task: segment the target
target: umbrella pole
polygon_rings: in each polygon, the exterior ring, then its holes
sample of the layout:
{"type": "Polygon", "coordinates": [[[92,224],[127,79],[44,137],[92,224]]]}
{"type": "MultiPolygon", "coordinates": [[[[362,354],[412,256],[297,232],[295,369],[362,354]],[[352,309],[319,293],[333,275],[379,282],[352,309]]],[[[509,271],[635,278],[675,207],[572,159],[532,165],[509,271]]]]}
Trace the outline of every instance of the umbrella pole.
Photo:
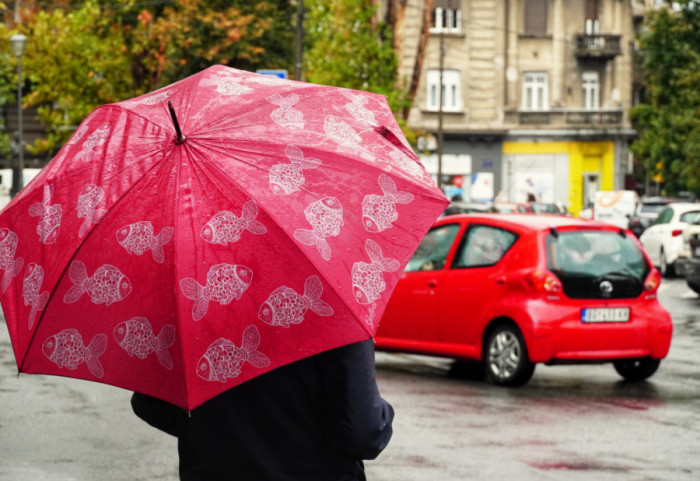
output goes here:
{"type": "Polygon", "coordinates": [[[168,103],[168,107],[176,132],[177,136],[175,142],[176,144],[180,144],[184,143],[186,139],[184,135],[182,134],[176,114],[171,101],[169,99],[168,103]]]}

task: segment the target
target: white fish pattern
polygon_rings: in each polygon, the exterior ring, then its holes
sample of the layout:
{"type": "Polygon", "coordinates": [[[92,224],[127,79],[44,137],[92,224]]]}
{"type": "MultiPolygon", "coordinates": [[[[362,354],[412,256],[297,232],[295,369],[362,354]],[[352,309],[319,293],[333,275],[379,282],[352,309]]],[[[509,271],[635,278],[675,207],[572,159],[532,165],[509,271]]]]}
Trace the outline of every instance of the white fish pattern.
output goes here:
{"type": "Polygon", "coordinates": [[[260,308],[258,316],[266,324],[288,328],[292,324],[300,324],[305,318],[306,313],[310,309],[319,316],[331,316],[334,312],[331,306],[320,299],[323,292],[323,286],[318,276],[313,275],[306,279],[303,296],[288,286],[281,286],[274,290],[260,308]]]}
{"type": "Polygon", "coordinates": [[[362,139],[360,135],[347,123],[343,120],[335,116],[330,115],[325,119],[323,128],[328,137],[338,144],[337,151],[343,153],[347,153],[360,156],[368,160],[375,160],[374,155],[362,147],[361,148],[362,139]]]}
{"type": "Polygon", "coordinates": [[[249,87],[242,84],[240,79],[233,77],[220,77],[216,79],[217,88],[216,86],[217,93],[228,96],[236,96],[248,93],[253,90],[249,87]]]}
{"type": "Polygon", "coordinates": [[[305,216],[312,228],[311,230],[305,229],[296,229],[293,236],[304,245],[315,246],[324,260],[329,261],[331,257],[331,249],[326,237],[333,236],[338,236],[340,232],[340,227],[344,225],[343,218],[343,209],[338,199],[334,197],[325,197],[308,205],[304,211],[305,216]]]}
{"type": "Polygon", "coordinates": [[[173,369],[173,361],[168,349],[174,344],[176,332],[174,325],[170,324],[164,325],[157,337],[154,333],[151,325],[148,319],[144,317],[136,317],[120,323],[114,328],[113,332],[115,339],[120,347],[131,357],[135,356],[140,359],[144,359],[152,353],[155,353],[157,358],[161,365],[167,369],[173,369]]]}
{"type": "Polygon", "coordinates": [[[39,236],[39,240],[44,244],[52,244],[56,242],[60,229],[62,214],[62,208],[60,204],[56,204],[50,205],[49,203],[53,195],[54,189],[50,184],[45,184],[43,190],[43,197],[42,202],[32,204],[29,209],[29,215],[33,217],[41,217],[37,226],[36,231],[39,236]]]}
{"type": "Polygon", "coordinates": [[[103,265],[96,270],[92,277],[88,277],[87,271],[85,265],[80,261],[73,261],[70,266],[69,271],[69,277],[74,285],[70,287],[64,296],[64,303],[73,303],[78,301],[84,293],[88,294],[94,304],[104,304],[108,306],[115,302],[121,301],[131,293],[132,287],[130,280],[118,268],[108,264],[103,265]]]}
{"type": "Polygon", "coordinates": [[[359,304],[370,304],[380,298],[386,287],[383,277],[383,273],[396,271],[399,267],[399,262],[395,259],[383,257],[383,252],[377,243],[371,239],[367,239],[365,243],[365,249],[370,259],[371,263],[367,263],[361,261],[354,263],[351,271],[353,291],[355,299],[359,304]]]}
{"type": "Polygon", "coordinates": [[[163,102],[176,93],[176,90],[172,89],[153,94],[146,97],[138,102],[139,104],[151,106],[158,104],[163,102]]]}
{"type": "Polygon", "coordinates": [[[272,166],[269,172],[269,181],[270,187],[273,193],[279,195],[287,195],[299,191],[305,180],[303,173],[304,169],[308,170],[313,169],[321,165],[321,161],[316,158],[305,158],[303,152],[299,147],[292,145],[288,145],[285,149],[285,153],[292,164],[283,163],[272,166]]]}
{"type": "Polygon", "coordinates": [[[107,210],[103,208],[98,208],[105,198],[105,193],[102,188],[93,184],[86,184],[81,190],[77,203],[77,217],[85,219],[79,230],[79,236],[83,237],[92,224],[99,223],[106,214],[107,210]]]}
{"type": "Polygon", "coordinates": [[[263,224],[256,220],[258,213],[258,206],[254,201],[250,200],[243,205],[241,218],[229,211],[220,211],[211,218],[202,229],[200,233],[201,238],[209,243],[223,245],[228,245],[228,243],[239,241],[244,230],[246,230],[257,235],[262,235],[266,233],[267,229],[263,224]]]}
{"type": "Polygon", "coordinates": [[[274,94],[265,100],[279,107],[271,112],[270,116],[273,121],[280,126],[296,132],[303,130],[305,124],[302,112],[293,107],[300,101],[299,95],[295,94],[284,97],[278,94],[274,94]]]}
{"type": "Polygon", "coordinates": [[[75,329],[66,329],[50,337],[45,340],[42,345],[42,350],[48,359],[53,362],[60,368],[66,368],[70,370],[74,370],[84,362],[88,369],[95,377],[100,378],[104,377],[104,369],[98,358],[105,352],[107,345],[107,336],[104,334],[96,334],[88,346],[85,345],[79,332],[75,329]]]}
{"type": "Polygon", "coordinates": [[[83,161],[92,161],[96,153],[95,148],[105,144],[111,133],[111,126],[109,123],[105,123],[96,129],[83,143],[81,150],[76,157],[83,161]]]}
{"type": "Polygon", "coordinates": [[[13,278],[17,276],[24,265],[24,261],[22,257],[15,258],[18,242],[18,237],[16,233],[6,228],[0,229],[0,270],[4,271],[2,279],[0,283],[0,289],[3,294],[6,292],[13,278]]]}
{"type": "Polygon", "coordinates": [[[89,128],[89,123],[82,123],[79,127],[71,137],[67,143],[67,145],[73,145],[78,143],[82,138],[85,134],[89,128]]]}
{"type": "Polygon", "coordinates": [[[207,282],[205,286],[200,285],[194,278],[185,278],[180,280],[180,286],[183,293],[186,297],[195,301],[192,312],[193,320],[200,321],[207,313],[210,301],[215,301],[223,305],[228,305],[231,301],[240,299],[242,294],[246,291],[252,282],[253,272],[250,268],[242,265],[218,264],[211,267],[207,275],[207,282]]]}
{"type": "Polygon", "coordinates": [[[407,204],[413,201],[414,197],[411,193],[397,190],[395,182],[390,177],[385,174],[380,174],[378,178],[378,183],[384,195],[369,194],[365,196],[362,202],[362,212],[364,228],[368,231],[374,233],[383,231],[392,227],[392,223],[398,219],[399,215],[396,209],[396,204],[407,204]]]}
{"type": "Polygon", "coordinates": [[[196,371],[199,377],[207,381],[214,381],[225,382],[230,378],[234,378],[240,375],[241,370],[246,362],[257,368],[264,368],[270,366],[270,360],[266,355],[257,350],[261,340],[259,332],[255,325],[250,325],[244,330],[240,347],[236,346],[233,342],[224,338],[220,338],[212,343],[198,362],[196,371]]]}
{"type": "Polygon", "coordinates": [[[376,125],[374,113],[365,107],[369,103],[369,99],[363,95],[357,95],[347,91],[341,91],[342,95],[352,101],[345,105],[345,109],[359,122],[369,125],[376,125]]]}
{"type": "Polygon", "coordinates": [[[389,154],[389,156],[400,168],[404,172],[417,180],[420,180],[426,183],[432,183],[430,176],[418,161],[412,159],[407,155],[398,149],[393,149],[389,154]]]}
{"type": "Polygon", "coordinates": [[[154,230],[151,221],[140,221],[132,224],[124,226],[117,231],[116,236],[119,244],[130,254],[141,255],[150,250],[155,261],[159,263],[163,263],[165,259],[163,247],[170,241],[174,232],[174,227],[170,226],[164,227],[158,235],[154,235],[154,230]]]}
{"type": "Polygon", "coordinates": [[[31,306],[28,322],[28,330],[33,328],[37,313],[45,308],[49,299],[49,291],[40,292],[45,276],[45,272],[41,266],[32,262],[27,267],[23,281],[23,289],[22,293],[25,306],[31,306]]]}

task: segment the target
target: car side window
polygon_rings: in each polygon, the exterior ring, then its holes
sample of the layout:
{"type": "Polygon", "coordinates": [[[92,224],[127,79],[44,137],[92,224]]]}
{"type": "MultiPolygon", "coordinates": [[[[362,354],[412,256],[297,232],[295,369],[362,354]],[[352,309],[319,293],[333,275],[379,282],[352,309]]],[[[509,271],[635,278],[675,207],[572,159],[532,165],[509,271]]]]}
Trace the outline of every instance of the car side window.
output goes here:
{"type": "Polygon", "coordinates": [[[460,228],[460,224],[449,224],[432,228],[423,239],[412,257],[408,263],[404,271],[407,272],[440,270],[445,266],[446,260],[454,240],[460,228]]]}
{"type": "Polygon", "coordinates": [[[662,224],[670,222],[670,221],[673,216],[673,210],[670,208],[666,208],[660,212],[654,224],[662,224]]]}
{"type": "Polygon", "coordinates": [[[681,215],[680,220],[680,222],[690,223],[695,222],[697,217],[699,213],[698,211],[692,211],[681,215]]]}
{"type": "Polygon", "coordinates": [[[503,229],[490,226],[480,225],[475,225],[466,230],[452,267],[458,268],[490,266],[496,264],[503,256],[513,244],[518,236],[512,232],[503,229]]]}

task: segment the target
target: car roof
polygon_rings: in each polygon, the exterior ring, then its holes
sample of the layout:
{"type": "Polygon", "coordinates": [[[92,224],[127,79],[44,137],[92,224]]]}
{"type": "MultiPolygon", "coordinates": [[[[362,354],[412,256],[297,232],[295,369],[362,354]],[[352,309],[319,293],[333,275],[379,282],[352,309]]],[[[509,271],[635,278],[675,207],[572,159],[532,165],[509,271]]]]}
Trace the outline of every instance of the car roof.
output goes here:
{"type": "Polygon", "coordinates": [[[551,228],[557,229],[562,228],[570,229],[583,228],[604,229],[618,232],[620,228],[614,225],[598,221],[574,217],[550,214],[457,214],[439,219],[435,224],[444,224],[452,222],[456,220],[468,220],[471,222],[484,222],[505,227],[509,227],[515,230],[543,230],[551,228]]]}
{"type": "Polygon", "coordinates": [[[667,205],[667,207],[671,208],[677,211],[690,211],[700,209],[700,203],[677,202],[675,202],[667,205]]]}

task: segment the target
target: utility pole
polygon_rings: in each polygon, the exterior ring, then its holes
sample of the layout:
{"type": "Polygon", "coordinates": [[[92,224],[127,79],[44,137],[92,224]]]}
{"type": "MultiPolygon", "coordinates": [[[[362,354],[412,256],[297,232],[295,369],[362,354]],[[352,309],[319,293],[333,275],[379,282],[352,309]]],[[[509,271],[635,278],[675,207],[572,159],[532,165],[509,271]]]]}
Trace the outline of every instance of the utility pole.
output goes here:
{"type": "Polygon", "coordinates": [[[303,31],[304,15],[304,0],[297,0],[297,11],[296,34],[295,76],[295,80],[302,81],[303,46],[303,37],[304,29],[303,31]]]}
{"type": "Polygon", "coordinates": [[[438,187],[443,191],[442,166],[443,144],[444,135],[443,128],[443,108],[444,90],[443,80],[444,58],[445,51],[444,44],[444,32],[440,31],[439,62],[439,81],[438,88],[439,92],[438,105],[438,157],[437,161],[438,177],[438,187]]]}

